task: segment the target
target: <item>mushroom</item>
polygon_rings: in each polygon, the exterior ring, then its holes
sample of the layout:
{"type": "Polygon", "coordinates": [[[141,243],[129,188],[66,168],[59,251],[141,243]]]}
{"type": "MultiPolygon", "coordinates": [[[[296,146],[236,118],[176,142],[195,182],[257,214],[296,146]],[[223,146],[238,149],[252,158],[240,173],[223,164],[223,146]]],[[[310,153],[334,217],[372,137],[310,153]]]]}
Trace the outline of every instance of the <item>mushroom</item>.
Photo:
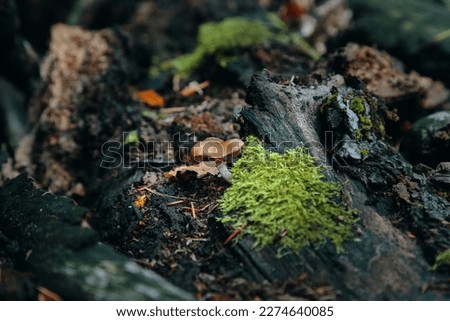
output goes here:
{"type": "Polygon", "coordinates": [[[197,162],[209,160],[214,160],[217,168],[223,179],[230,183],[232,176],[227,166],[227,161],[232,161],[232,159],[240,154],[245,143],[241,140],[236,138],[225,141],[214,137],[209,137],[204,140],[195,144],[192,148],[190,154],[192,159],[197,162]]]}
{"type": "Polygon", "coordinates": [[[213,137],[209,137],[204,140],[196,143],[191,149],[190,154],[191,157],[194,161],[199,162],[205,160],[217,159],[223,155],[223,145],[224,141],[218,138],[213,137]]]}

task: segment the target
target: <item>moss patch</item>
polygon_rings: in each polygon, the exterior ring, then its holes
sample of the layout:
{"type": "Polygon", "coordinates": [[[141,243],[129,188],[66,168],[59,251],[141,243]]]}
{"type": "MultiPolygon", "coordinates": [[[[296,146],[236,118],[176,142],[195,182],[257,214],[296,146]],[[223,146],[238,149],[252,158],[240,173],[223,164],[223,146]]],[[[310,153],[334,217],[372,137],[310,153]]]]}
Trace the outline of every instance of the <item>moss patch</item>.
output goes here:
{"type": "Polygon", "coordinates": [[[350,109],[354,112],[355,112],[358,117],[360,124],[360,126],[361,130],[366,131],[370,131],[372,128],[372,122],[366,110],[364,98],[356,96],[350,102],[350,109]]]}
{"type": "MultiPolygon", "coordinates": [[[[325,116],[332,129],[347,135],[359,143],[363,140],[367,140],[372,141],[385,136],[385,130],[383,120],[378,113],[382,107],[377,100],[365,94],[360,90],[332,88],[330,95],[324,100],[320,108],[321,111],[325,116]]],[[[343,136],[337,139],[345,139],[343,136]]]]}
{"type": "Polygon", "coordinates": [[[195,50],[191,53],[187,54],[161,64],[161,67],[153,67],[150,71],[150,76],[156,76],[161,70],[165,70],[173,68],[178,75],[182,77],[186,77],[193,73],[206,59],[206,57],[213,57],[217,64],[224,67],[231,61],[237,58],[235,49],[246,48],[267,43],[272,40],[276,40],[282,42],[289,42],[301,49],[314,60],[318,60],[320,56],[317,51],[302,38],[298,35],[289,32],[288,28],[284,24],[276,15],[269,14],[266,21],[255,20],[242,17],[233,17],[227,18],[220,22],[210,22],[202,24],[199,28],[197,39],[198,44],[195,50]]]}
{"type": "Polygon", "coordinates": [[[124,141],[124,145],[134,145],[139,143],[139,139],[137,130],[132,130],[134,131],[129,132],[124,141]]]}
{"type": "Polygon", "coordinates": [[[361,148],[360,151],[363,158],[366,158],[369,154],[369,150],[365,148],[361,148]]]}
{"type": "Polygon", "coordinates": [[[237,229],[244,227],[241,234],[251,235],[254,239],[256,247],[260,248],[278,241],[281,251],[286,250],[296,251],[306,246],[313,245],[319,245],[330,239],[339,251],[343,241],[351,236],[351,227],[355,220],[354,211],[336,202],[340,194],[341,186],[336,183],[323,181],[322,169],[315,165],[314,158],[305,152],[301,147],[288,151],[284,154],[267,152],[255,137],[249,137],[241,159],[237,161],[232,170],[233,177],[232,186],[227,189],[220,202],[220,208],[225,215],[220,221],[229,222],[237,229]]]}
{"type": "MultiPolygon", "coordinates": [[[[269,28],[259,21],[246,19],[241,17],[232,17],[217,23],[213,22],[202,24],[199,29],[198,38],[198,44],[196,48],[192,53],[184,55],[168,62],[168,68],[173,67],[180,76],[186,76],[193,72],[200,64],[206,56],[216,54],[221,51],[249,47],[253,45],[266,43],[272,37],[272,33],[269,28]]],[[[219,63],[223,63],[228,60],[221,54],[219,63]]]]}
{"type": "Polygon", "coordinates": [[[434,264],[432,269],[435,270],[442,266],[447,265],[445,266],[450,266],[450,249],[447,249],[441,253],[436,257],[435,264],[434,264]]]}
{"type": "Polygon", "coordinates": [[[338,94],[337,90],[333,90],[335,89],[333,88],[330,95],[329,95],[320,107],[321,112],[323,112],[328,108],[332,108],[333,105],[337,103],[338,94]]]}

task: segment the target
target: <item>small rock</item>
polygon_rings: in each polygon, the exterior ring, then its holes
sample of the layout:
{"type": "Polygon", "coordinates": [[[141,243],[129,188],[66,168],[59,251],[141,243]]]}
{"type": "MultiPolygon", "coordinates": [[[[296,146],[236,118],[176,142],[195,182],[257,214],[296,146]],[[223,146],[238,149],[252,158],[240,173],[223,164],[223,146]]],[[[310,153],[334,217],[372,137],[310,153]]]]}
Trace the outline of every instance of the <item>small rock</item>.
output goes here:
{"type": "Polygon", "coordinates": [[[445,187],[450,188],[450,162],[442,162],[437,166],[435,171],[433,171],[432,177],[432,181],[440,185],[445,187]]]}

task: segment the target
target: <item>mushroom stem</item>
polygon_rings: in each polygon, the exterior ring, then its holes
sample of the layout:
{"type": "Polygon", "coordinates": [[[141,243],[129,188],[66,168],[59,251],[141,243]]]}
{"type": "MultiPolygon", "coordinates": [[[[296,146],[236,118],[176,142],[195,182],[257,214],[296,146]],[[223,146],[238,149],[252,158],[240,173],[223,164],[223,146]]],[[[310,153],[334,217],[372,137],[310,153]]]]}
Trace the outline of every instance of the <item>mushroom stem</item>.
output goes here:
{"type": "Polygon", "coordinates": [[[230,182],[231,182],[232,176],[232,175],[228,168],[226,164],[226,162],[220,162],[217,166],[218,169],[220,174],[225,181],[230,182]]]}

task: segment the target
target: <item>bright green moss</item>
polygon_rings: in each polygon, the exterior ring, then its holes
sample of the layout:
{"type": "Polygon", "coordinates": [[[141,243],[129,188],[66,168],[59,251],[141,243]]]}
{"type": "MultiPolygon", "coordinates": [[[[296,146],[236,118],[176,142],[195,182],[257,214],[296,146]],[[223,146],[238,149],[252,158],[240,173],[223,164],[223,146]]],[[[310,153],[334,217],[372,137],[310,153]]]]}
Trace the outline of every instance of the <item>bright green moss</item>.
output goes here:
{"type": "Polygon", "coordinates": [[[361,155],[363,158],[364,158],[368,156],[369,154],[369,150],[364,148],[362,148],[360,149],[361,155]]]}
{"type": "Polygon", "coordinates": [[[266,42],[271,37],[272,33],[262,22],[255,20],[251,20],[240,17],[232,17],[217,23],[214,22],[206,23],[200,26],[198,38],[198,45],[201,50],[208,54],[214,53],[220,50],[247,47],[266,42]]]}
{"type": "Polygon", "coordinates": [[[203,60],[205,56],[204,52],[198,49],[193,52],[194,53],[183,55],[166,63],[163,67],[169,69],[174,68],[179,76],[184,77],[188,76],[190,74],[200,65],[203,60]]]}
{"type": "Polygon", "coordinates": [[[328,97],[325,101],[321,106],[321,111],[322,111],[326,108],[328,108],[337,102],[338,94],[333,88],[332,90],[332,94],[328,96],[328,97]]]}
{"type": "Polygon", "coordinates": [[[435,263],[433,267],[434,270],[438,269],[441,266],[446,265],[450,266],[450,249],[448,249],[440,253],[436,258],[435,263]]]}
{"type": "Polygon", "coordinates": [[[372,128],[372,122],[370,118],[371,117],[366,114],[365,101],[362,97],[355,96],[351,101],[350,104],[350,108],[358,117],[360,124],[360,126],[361,130],[366,131],[366,132],[371,130],[372,128]]]}
{"type": "Polygon", "coordinates": [[[355,97],[351,100],[350,104],[350,108],[358,115],[364,115],[365,113],[364,101],[363,98],[359,97],[355,97]]]}
{"type": "Polygon", "coordinates": [[[150,70],[150,76],[157,76],[161,70],[173,68],[179,76],[184,77],[188,76],[205,61],[205,57],[213,57],[220,66],[225,67],[231,61],[237,58],[235,49],[246,48],[256,45],[268,43],[271,40],[276,40],[284,43],[288,42],[293,44],[299,48],[314,60],[320,59],[320,54],[299,35],[289,32],[283,21],[273,14],[268,14],[265,22],[250,19],[242,17],[233,17],[227,18],[220,22],[210,22],[202,24],[199,28],[199,32],[197,37],[198,44],[193,52],[160,64],[156,64],[150,70]]]}
{"type": "Polygon", "coordinates": [[[132,130],[134,131],[129,132],[124,141],[124,145],[128,145],[135,144],[139,143],[139,139],[137,130],[132,130]]]}
{"type": "MultiPolygon", "coordinates": [[[[272,33],[269,28],[259,21],[246,19],[241,17],[232,17],[226,19],[221,22],[210,22],[201,25],[199,29],[197,48],[191,53],[172,60],[168,63],[168,68],[173,67],[180,76],[188,76],[195,68],[197,68],[206,56],[216,54],[221,51],[231,50],[239,48],[249,47],[253,45],[266,43],[272,37],[272,33]]],[[[222,62],[224,60],[222,55],[222,62]]]]}
{"type": "Polygon", "coordinates": [[[357,142],[361,141],[362,137],[362,134],[359,128],[357,130],[356,128],[354,132],[356,141],[359,141],[357,142]]]}
{"type": "Polygon", "coordinates": [[[270,153],[266,151],[256,138],[249,137],[242,157],[237,161],[232,169],[232,185],[225,192],[220,202],[220,208],[225,215],[220,221],[229,222],[237,229],[243,229],[242,234],[247,234],[253,236],[255,246],[260,248],[278,241],[281,251],[286,250],[296,251],[306,246],[313,245],[319,245],[330,239],[339,250],[344,240],[351,236],[351,226],[355,222],[354,211],[346,208],[343,204],[336,203],[342,188],[339,184],[322,180],[324,176],[321,168],[315,165],[314,158],[308,154],[300,147],[288,151],[284,154],[270,153]]]}

